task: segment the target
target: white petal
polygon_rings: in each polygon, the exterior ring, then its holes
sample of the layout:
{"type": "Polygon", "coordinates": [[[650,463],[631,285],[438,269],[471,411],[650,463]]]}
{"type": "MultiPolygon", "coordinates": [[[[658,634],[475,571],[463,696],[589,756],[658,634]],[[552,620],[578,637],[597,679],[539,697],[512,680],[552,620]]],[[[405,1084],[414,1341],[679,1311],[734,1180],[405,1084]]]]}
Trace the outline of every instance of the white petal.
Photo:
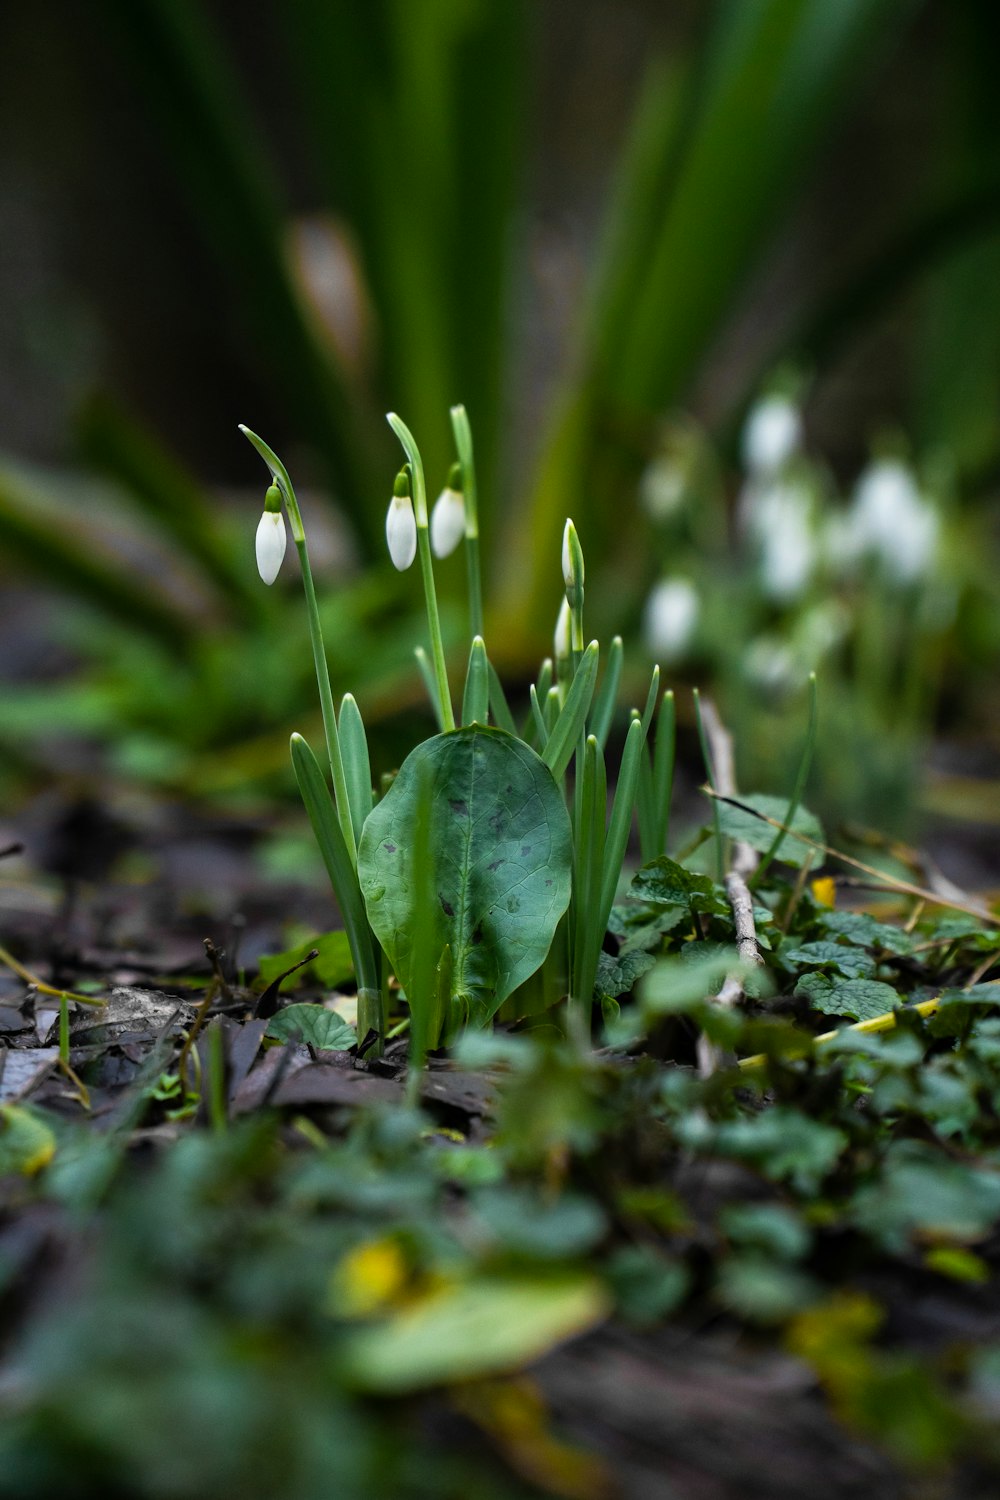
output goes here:
{"type": "Polygon", "coordinates": [[[386,521],[386,537],[389,553],[394,566],[400,571],[404,571],[410,567],[416,555],[417,539],[415,518],[411,499],[407,496],[394,496],[390,504],[386,521]]]}
{"type": "Polygon", "coordinates": [[[464,536],[465,528],[465,509],[462,494],[450,488],[445,488],[436,501],[430,520],[430,536],[433,553],[440,558],[444,558],[454,551],[464,536]]]}
{"type": "Polygon", "coordinates": [[[760,401],[752,408],[743,431],[742,446],[744,462],[751,473],[761,476],[773,474],[782,469],[802,443],[802,421],[797,407],[784,396],[769,396],[760,401]]]}
{"type": "Polygon", "coordinates": [[[694,584],[686,578],[676,577],[663,580],[654,587],[647,600],[643,621],[646,644],[652,655],[665,664],[677,661],[683,657],[691,641],[700,611],[700,600],[694,584]]]}
{"type": "Polygon", "coordinates": [[[256,557],[259,574],[266,585],[271,585],[275,581],[285,554],[287,538],[283,515],[278,512],[264,511],[256,531],[256,557]]]}

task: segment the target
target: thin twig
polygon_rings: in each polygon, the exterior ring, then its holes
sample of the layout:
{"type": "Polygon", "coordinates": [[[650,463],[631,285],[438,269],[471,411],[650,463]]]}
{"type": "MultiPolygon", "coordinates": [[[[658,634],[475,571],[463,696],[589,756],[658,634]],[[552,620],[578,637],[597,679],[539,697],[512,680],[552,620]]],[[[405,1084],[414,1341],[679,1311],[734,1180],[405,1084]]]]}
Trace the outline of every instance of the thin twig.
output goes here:
{"type": "Polygon", "coordinates": [[[880,886],[899,893],[913,896],[929,905],[959,911],[989,923],[996,923],[996,915],[987,908],[972,901],[959,901],[933,892],[910,882],[902,880],[818,841],[740,801],[734,795],[723,795],[707,784],[701,788],[709,796],[728,803],[778,829],[783,829],[790,836],[826,857],[838,860],[880,882],[880,886]]]}
{"type": "MultiPolygon", "coordinates": [[[[733,917],[739,956],[744,963],[760,967],[763,961],[758,945],[753,908],[753,896],[746,881],[758,864],[757,852],[746,841],[736,840],[732,845],[730,867],[723,880],[733,917]]],[[[702,719],[711,759],[716,795],[724,801],[736,797],[735,765],[733,741],[712,700],[703,699],[701,705],[702,719]]],[[[697,1041],[698,1071],[706,1077],[720,1067],[723,1055],[703,1034],[697,1041]]],[[[727,1008],[739,1005],[745,997],[743,982],[735,975],[728,975],[715,999],[715,1003],[727,1008]]]]}

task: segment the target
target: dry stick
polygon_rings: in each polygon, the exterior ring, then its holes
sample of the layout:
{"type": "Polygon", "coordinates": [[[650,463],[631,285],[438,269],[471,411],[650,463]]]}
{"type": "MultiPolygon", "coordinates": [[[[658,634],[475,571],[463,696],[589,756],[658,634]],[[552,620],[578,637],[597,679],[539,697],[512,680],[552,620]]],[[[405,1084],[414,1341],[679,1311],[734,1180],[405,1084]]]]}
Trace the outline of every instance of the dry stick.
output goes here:
{"type": "MultiPolygon", "coordinates": [[[[760,966],[763,962],[757,941],[752,895],[746,880],[758,864],[758,855],[747,842],[738,840],[733,843],[730,869],[725,876],[724,883],[733,917],[739,957],[746,964],[760,966]]],[[[723,801],[736,797],[735,766],[732,736],[724,725],[713,702],[702,698],[702,720],[709,747],[716,793],[723,801]]],[[[697,1046],[699,1072],[706,1077],[719,1068],[723,1058],[718,1048],[701,1034],[697,1046]]],[[[739,1004],[745,996],[742,980],[735,975],[728,975],[715,998],[717,1004],[728,1008],[739,1004]]]]}

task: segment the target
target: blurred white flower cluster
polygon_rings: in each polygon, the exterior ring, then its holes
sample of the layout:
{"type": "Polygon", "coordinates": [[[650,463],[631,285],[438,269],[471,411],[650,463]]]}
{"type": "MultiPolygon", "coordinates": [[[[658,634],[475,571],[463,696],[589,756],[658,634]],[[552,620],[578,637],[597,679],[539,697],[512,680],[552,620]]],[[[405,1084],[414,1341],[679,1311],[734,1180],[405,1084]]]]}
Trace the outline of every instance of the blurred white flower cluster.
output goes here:
{"type": "Polygon", "coordinates": [[[731,526],[723,478],[703,436],[687,423],[666,430],[660,451],[647,468],[640,483],[640,503],[662,541],[669,567],[648,593],[642,617],[643,634],[650,653],[664,664],[681,664],[699,650],[720,657],[741,641],[744,678],[766,691],[780,695],[859,631],[864,602],[873,591],[920,616],[923,596],[942,583],[943,520],[937,502],[924,490],[913,470],[899,457],[875,456],[858,477],[848,497],[842,498],[828,468],[807,453],[801,407],[789,394],[764,395],[750,410],[741,434],[742,481],[731,526]]]}

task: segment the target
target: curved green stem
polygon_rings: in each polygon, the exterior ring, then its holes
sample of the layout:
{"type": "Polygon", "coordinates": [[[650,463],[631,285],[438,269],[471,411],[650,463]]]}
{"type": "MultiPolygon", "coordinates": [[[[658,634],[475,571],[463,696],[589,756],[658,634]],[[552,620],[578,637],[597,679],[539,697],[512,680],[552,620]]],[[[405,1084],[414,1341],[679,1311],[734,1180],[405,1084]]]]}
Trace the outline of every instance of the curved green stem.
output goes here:
{"type": "Polygon", "coordinates": [[[308,553],[305,531],[293,485],[285,465],[263,440],[241,423],[240,429],[262,457],[284,498],[292,536],[299,554],[303,586],[306,599],[311,643],[338,819],[352,864],[357,865],[357,849],[350,808],[350,801],[340,742],[337,719],[324,644],[318,606],[308,553]]]}
{"type": "Polygon", "coordinates": [[[405,451],[411,466],[413,483],[413,501],[417,535],[417,546],[425,597],[431,644],[431,652],[440,709],[440,720],[446,732],[456,727],[448,680],[433,573],[425,480],[422,460],[415,439],[405,423],[394,413],[388,413],[387,419],[405,451]]]}

